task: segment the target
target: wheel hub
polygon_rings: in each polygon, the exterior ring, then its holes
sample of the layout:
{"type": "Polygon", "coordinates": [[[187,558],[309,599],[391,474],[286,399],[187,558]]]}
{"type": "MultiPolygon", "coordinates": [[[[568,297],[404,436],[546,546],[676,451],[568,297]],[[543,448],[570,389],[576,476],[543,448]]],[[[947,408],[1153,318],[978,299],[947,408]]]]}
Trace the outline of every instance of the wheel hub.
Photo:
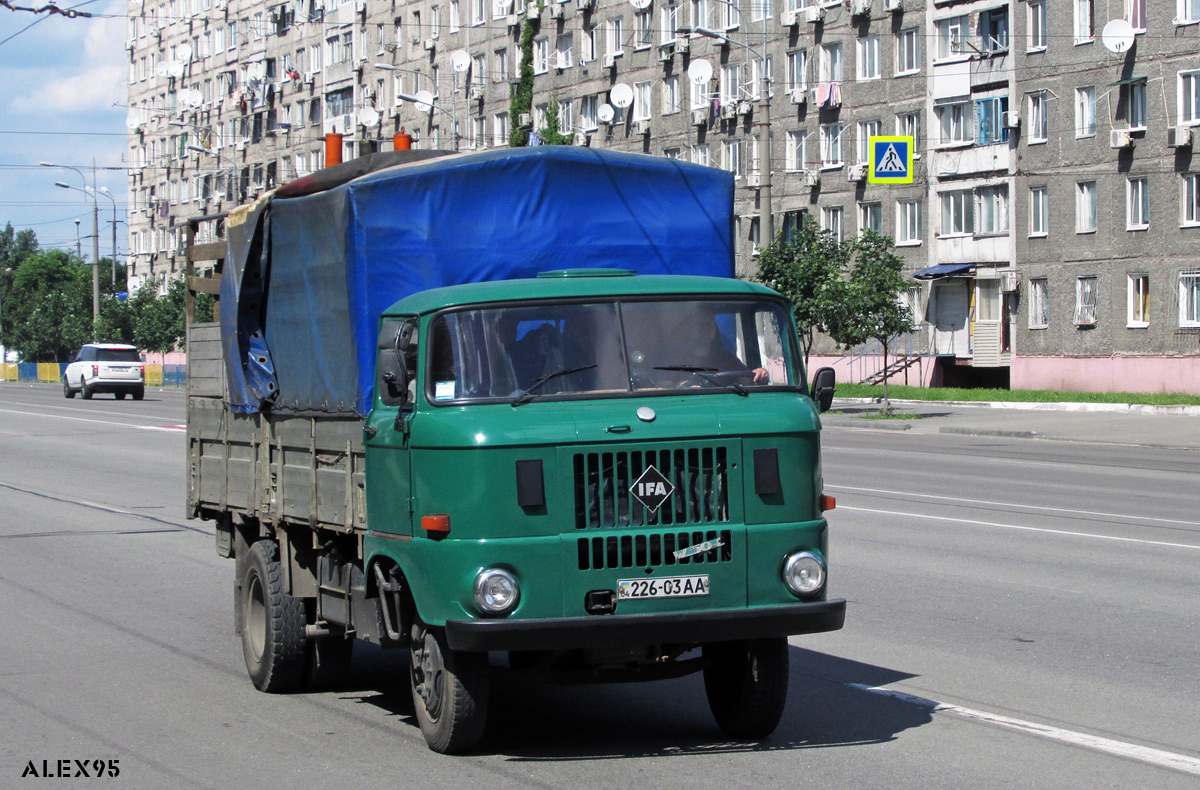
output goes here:
{"type": "Polygon", "coordinates": [[[423,704],[430,719],[437,720],[440,715],[443,700],[442,689],[442,676],[444,669],[444,662],[437,641],[429,631],[418,631],[412,641],[411,654],[411,671],[413,687],[423,704]]]}

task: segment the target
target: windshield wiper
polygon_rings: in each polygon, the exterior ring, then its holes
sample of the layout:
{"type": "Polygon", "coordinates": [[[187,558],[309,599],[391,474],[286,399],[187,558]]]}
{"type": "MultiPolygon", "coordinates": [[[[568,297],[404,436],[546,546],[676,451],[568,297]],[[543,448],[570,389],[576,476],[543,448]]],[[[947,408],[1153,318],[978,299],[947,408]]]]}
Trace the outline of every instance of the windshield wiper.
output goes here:
{"type": "Polygon", "coordinates": [[[583,366],[556,370],[537,378],[524,390],[516,396],[510,404],[514,407],[521,405],[536,397],[535,390],[545,383],[556,378],[598,367],[596,363],[583,366]]]}
{"type": "Polygon", "coordinates": [[[749,392],[741,385],[732,381],[726,382],[711,374],[717,373],[719,369],[689,365],[676,365],[674,366],[655,366],[653,370],[678,371],[687,372],[699,376],[714,386],[724,389],[728,389],[742,396],[748,396],[749,392]]]}

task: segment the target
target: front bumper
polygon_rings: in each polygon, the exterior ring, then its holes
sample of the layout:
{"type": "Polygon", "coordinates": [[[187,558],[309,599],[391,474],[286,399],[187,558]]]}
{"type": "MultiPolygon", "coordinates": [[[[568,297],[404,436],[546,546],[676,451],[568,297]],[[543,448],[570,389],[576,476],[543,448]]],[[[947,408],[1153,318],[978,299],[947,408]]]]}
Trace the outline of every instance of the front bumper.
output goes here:
{"type": "Polygon", "coordinates": [[[844,624],[846,600],[837,600],[747,609],[644,615],[601,615],[567,618],[519,620],[481,619],[446,622],[446,636],[450,649],[470,652],[524,650],[558,650],[611,647],[632,647],[651,644],[693,644],[785,636],[839,630],[844,624]]]}

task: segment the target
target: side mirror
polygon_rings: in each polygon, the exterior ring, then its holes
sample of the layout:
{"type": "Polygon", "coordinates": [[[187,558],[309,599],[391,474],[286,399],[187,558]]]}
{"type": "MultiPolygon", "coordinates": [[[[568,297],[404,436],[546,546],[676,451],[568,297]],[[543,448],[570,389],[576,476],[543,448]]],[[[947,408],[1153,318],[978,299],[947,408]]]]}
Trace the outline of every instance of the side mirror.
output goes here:
{"type": "Polygon", "coordinates": [[[826,412],[831,406],[835,391],[836,373],[832,367],[824,367],[815,372],[811,389],[811,398],[817,405],[820,412],[826,412]]]}
{"type": "Polygon", "coordinates": [[[378,338],[377,381],[382,402],[389,406],[403,406],[407,400],[408,386],[407,368],[402,357],[404,347],[409,345],[412,335],[412,322],[390,319],[385,319],[382,323],[378,338]]]}

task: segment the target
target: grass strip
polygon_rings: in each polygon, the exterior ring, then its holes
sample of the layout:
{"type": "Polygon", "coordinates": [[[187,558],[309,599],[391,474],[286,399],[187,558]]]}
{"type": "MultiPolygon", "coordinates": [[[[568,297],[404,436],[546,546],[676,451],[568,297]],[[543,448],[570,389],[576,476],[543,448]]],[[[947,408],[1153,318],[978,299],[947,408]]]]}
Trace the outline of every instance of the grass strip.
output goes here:
{"type": "MultiPolygon", "coordinates": [[[[975,389],[955,388],[928,388],[894,385],[889,385],[888,394],[891,399],[929,401],[1059,402],[1143,404],[1150,405],[1200,405],[1200,396],[1178,393],[1127,393],[1123,392],[1107,393],[1042,390],[975,389]]],[[[883,386],[838,382],[836,395],[841,398],[883,398],[883,386]]]]}

